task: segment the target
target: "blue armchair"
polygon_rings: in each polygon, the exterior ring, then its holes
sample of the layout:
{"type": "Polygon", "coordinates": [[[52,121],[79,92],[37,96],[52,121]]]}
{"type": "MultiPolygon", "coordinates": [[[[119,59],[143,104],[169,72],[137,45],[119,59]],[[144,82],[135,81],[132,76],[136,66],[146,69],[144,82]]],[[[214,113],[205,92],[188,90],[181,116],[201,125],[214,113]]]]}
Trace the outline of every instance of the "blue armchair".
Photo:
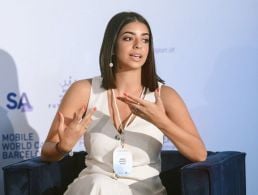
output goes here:
{"type": "MultiPolygon", "coordinates": [[[[178,151],[162,151],[161,155],[162,163],[162,172],[159,174],[163,184],[166,188],[169,195],[246,195],[245,162],[245,153],[233,151],[215,152],[209,152],[206,161],[193,163],[186,159],[178,151]]],[[[72,156],[67,156],[60,161],[51,163],[41,161],[39,157],[23,161],[3,167],[4,175],[4,186],[6,195],[57,195],[61,194],[65,191],[68,184],[71,183],[78,174],[85,166],[84,159],[87,152],[77,152],[72,156]]]]}

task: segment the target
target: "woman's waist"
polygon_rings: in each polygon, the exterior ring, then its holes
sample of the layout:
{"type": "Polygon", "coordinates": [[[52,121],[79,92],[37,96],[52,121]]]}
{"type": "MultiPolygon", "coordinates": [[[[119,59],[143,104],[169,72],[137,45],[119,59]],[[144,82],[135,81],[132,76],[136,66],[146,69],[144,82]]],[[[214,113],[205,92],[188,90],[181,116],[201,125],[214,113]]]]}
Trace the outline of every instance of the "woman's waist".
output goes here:
{"type": "MultiPolygon", "coordinates": [[[[156,163],[151,163],[139,164],[135,163],[133,164],[131,173],[127,176],[130,178],[131,176],[132,178],[142,180],[147,178],[152,177],[159,175],[161,168],[160,162],[154,162],[156,163]]],[[[91,174],[98,173],[107,175],[111,177],[116,177],[113,170],[113,166],[112,162],[106,162],[100,161],[93,159],[86,159],[86,166],[87,166],[84,171],[84,174],[91,174]]]]}
{"type": "MultiPolygon", "coordinates": [[[[85,159],[85,162],[87,166],[96,165],[100,167],[107,168],[112,168],[113,164],[113,159],[112,155],[100,156],[95,156],[88,154],[85,159]]],[[[134,159],[135,155],[133,155],[132,166],[134,168],[138,167],[142,167],[147,166],[154,167],[159,170],[161,170],[161,163],[160,158],[152,159],[148,158],[145,156],[141,158],[135,158],[134,159]]]]}

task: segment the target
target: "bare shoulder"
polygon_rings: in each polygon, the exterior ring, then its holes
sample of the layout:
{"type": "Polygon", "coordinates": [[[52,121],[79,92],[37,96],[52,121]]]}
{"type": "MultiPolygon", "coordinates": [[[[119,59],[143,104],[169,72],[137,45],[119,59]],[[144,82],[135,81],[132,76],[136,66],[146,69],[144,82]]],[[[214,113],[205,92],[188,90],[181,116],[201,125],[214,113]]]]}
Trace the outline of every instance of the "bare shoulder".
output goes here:
{"type": "Polygon", "coordinates": [[[192,132],[196,132],[196,128],[192,119],[191,118],[190,114],[186,105],[183,100],[180,96],[176,91],[176,90],[168,86],[163,85],[161,89],[160,96],[162,100],[164,107],[165,110],[169,118],[179,126],[192,132]]]}
{"type": "Polygon", "coordinates": [[[172,113],[170,112],[186,111],[187,109],[185,104],[183,100],[176,90],[169,86],[165,85],[164,84],[161,88],[160,95],[161,98],[165,107],[166,111],[172,113]]]}
{"type": "Polygon", "coordinates": [[[86,93],[90,90],[91,86],[91,79],[82,79],[84,80],[80,80],[76,81],[73,83],[72,84],[69,88],[68,92],[71,91],[76,91],[78,93],[83,93],[87,92],[86,93]]]}
{"type": "Polygon", "coordinates": [[[160,93],[161,97],[163,101],[176,100],[182,100],[180,96],[177,92],[176,90],[171,87],[166,85],[162,85],[160,93]]]}
{"type": "Polygon", "coordinates": [[[88,94],[90,93],[91,85],[91,79],[83,79],[85,80],[80,80],[76,81],[70,86],[66,92],[65,97],[64,95],[64,100],[72,98],[74,100],[78,100],[87,98],[88,94]]]}
{"type": "Polygon", "coordinates": [[[87,104],[89,99],[91,88],[91,79],[83,79],[85,80],[80,80],[76,81],[73,83],[72,84],[66,92],[62,100],[60,105],[59,110],[60,111],[69,115],[79,109],[83,106],[87,107],[87,104]]]}

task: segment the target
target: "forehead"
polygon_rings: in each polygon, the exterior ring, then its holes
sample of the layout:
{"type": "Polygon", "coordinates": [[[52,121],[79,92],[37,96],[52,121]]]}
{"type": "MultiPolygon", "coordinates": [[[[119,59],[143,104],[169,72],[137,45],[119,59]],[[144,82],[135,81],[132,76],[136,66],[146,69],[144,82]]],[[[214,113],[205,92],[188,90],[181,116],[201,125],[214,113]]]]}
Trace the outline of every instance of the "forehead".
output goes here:
{"type": "Polygon", "coordinates": [[[131,22],[125,25],[121,30],[119,34],[122,34],[126,32],[132,32],[136,34],[144,34],[148,33],[149,35],[149,31],[148,28],[145,24],[138,21],[134,21],[136,22],[131,22]]]}

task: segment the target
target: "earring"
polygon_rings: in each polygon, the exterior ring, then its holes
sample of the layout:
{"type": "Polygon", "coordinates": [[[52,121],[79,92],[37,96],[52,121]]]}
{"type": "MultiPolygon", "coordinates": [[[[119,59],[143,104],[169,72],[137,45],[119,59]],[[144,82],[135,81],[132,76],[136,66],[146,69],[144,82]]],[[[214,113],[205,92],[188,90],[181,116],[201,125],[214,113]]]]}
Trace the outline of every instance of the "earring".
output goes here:
{"type": "Polygon", "coordinates": [[[111,68],[113,67],[113,63],[111,61],[109,64],[110,69],[111,68]]]}

